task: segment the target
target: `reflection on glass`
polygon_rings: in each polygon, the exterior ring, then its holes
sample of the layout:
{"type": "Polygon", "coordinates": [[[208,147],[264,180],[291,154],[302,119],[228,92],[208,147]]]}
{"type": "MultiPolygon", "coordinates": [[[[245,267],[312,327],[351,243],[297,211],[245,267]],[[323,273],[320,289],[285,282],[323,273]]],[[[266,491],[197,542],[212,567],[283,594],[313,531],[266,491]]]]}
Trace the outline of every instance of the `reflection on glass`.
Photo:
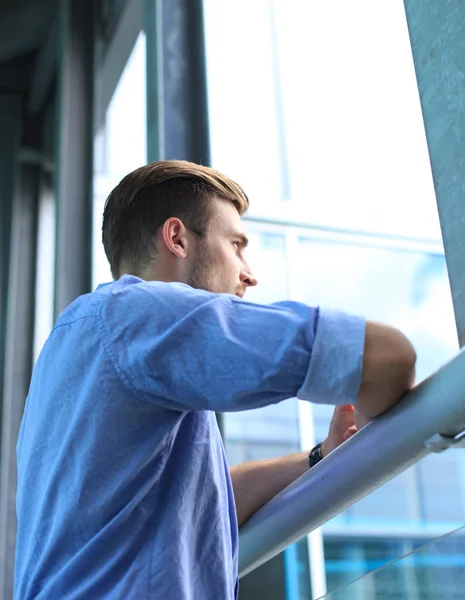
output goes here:
{"type": "Polygon", "coordinates": [[[447,535],[420,546],[415,540],[399,540],[368,542],[361,540],[346,541],[335,544],[327,544],[326,550],[328,578],[328,587],[333,590],[338,586],[343,585],[352,580],[350,584],[329,593],[324,598],[328,600],[458,600],[464,599],[465,581],[465,529],[459,529],[447,535]],[[382,564],[400,554],[405,556],[381,568],[382,564]],[[360,575],[360,570],[372,572],[358,580],[352,581],[360,575]]]}

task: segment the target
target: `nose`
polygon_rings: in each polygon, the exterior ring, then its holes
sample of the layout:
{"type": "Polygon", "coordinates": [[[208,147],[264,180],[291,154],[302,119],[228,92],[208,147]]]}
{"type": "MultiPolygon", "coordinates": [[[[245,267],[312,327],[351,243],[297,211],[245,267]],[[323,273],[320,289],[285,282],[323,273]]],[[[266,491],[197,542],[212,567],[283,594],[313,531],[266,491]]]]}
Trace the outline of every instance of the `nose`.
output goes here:
{"type": "Polygon", "coordinates": [[[246,287],[253,287],[257,285],[258,283],[258,279],[250,272],[250,268],[246,270],[242,270],[241,273],[240,277],[242,284],[246,287]]]}

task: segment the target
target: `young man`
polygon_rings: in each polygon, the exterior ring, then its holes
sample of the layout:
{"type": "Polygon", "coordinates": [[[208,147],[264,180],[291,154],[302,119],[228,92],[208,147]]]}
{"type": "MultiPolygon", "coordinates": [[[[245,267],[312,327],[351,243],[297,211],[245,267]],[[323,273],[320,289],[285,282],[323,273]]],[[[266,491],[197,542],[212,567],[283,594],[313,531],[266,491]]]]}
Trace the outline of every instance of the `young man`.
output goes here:
{"type": "Polygon", "coordinates": [[[240,186],[212,169],[180,161],[149,164],[128,175],[109,196],[104,211],[103,242],[115,281],[77,299],[61,314],[36,364],[18,441],[18,527],[15,588],[15,599],[83,599],[231,600],[237,596],[238,527],[263,504],[308,469],[308,453],[242,465],[229,471],[214,412],[252,409],[292,397],[338,405],[322,452],[327,453],[355,432],[352,404],[356,404],[361,419],[371,419],[391,407],[412,385],[416,355],[409,341],[397,330],[347,315],[288,301],[264,307],[242,300],[248,287],[258,284],[243,255],[247,240],[241,218],[249,203],[240,186]]]}

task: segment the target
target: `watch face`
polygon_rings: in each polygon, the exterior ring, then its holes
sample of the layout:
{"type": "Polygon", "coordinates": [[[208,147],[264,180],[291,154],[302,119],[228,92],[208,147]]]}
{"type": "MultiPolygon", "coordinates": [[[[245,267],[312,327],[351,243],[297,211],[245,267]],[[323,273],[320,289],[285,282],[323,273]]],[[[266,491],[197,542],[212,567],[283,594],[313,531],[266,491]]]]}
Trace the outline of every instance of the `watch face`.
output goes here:
{"type": "Polygon", "coordinates": [[[318,444],[311,452],[309,456],[309,466],[310,468],[317,464],[318,462],[322,460],[321,449],[321,444],[318,444]]]}

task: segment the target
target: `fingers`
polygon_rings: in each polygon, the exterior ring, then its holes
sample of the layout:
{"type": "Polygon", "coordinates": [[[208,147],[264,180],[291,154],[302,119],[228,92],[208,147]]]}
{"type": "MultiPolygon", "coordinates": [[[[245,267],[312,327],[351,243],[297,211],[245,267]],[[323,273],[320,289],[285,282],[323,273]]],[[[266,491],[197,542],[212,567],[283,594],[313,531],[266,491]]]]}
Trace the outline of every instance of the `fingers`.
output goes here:
{"type": "Polygon", "coordinates": [[[357,427],[355,425],[350,427],[344,432],[343,437],[345,442],[347,440],[351,437],[358,431],[357,427]]]}
{"type": "Polygon", "coordinates": [[[354,409],[354,405],[350,404],[346,404],[348,405],[339,405],[335,407],[335,412],[344,413],[354,413],[355,407],[354,409]]]}
{"type": "Polygon", "coordinates": [[[334,410],[332,418],[332,423],[347,423],[354,422],[353,418],[354,412],[354,406],[350,404],[345,405],[337,405],[334,410]]]}
{"type": "Polygon", "coordinates": [[[366,419],[359,411],[355,410],[354,415],[354,422],[356,425],[358,429],[360,429],[364,427],[369,421],[369,419],[366,419]]]}

